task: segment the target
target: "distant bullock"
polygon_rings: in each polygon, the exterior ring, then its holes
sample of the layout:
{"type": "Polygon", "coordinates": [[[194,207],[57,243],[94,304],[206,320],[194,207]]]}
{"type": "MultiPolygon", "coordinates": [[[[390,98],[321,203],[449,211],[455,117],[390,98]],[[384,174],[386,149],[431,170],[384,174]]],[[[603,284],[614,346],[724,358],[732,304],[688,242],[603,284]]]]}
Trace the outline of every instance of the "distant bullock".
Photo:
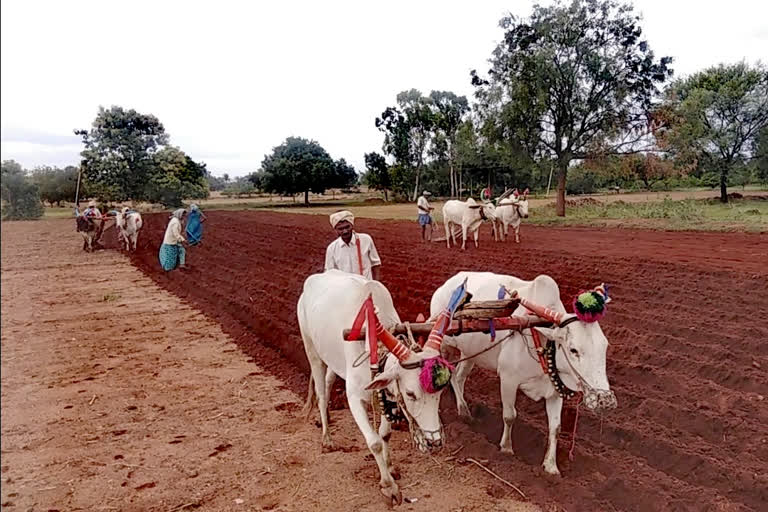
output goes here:
{"type": "Polygon", "coordinates": [[[468,233],[473,233],[475,246],[478,247],[479,228],[484,221],[490,221],[494,229],[494,236],[496,236],[495,226],[496,220],[495,208],[493,204],[489,203],[478,204],[473,198],[469,198],[464,202],[457,200],[450,200],[445,203],[442,210],[447,246],[449,249],[451,245],[451,239],[456,246],[455,233],[452,226],[461,226],[462,238],[462,249],[466,249],[466,242],[468,233]]]}
{"type": "Polygon", "coordinates": [[[125,244],[126,251],[136,250],[139,231],[143,225],[143,221],[139,212],[131,211],[125,206],[116,216],[116,224],[118,231],[118,241],[125,244]]]}

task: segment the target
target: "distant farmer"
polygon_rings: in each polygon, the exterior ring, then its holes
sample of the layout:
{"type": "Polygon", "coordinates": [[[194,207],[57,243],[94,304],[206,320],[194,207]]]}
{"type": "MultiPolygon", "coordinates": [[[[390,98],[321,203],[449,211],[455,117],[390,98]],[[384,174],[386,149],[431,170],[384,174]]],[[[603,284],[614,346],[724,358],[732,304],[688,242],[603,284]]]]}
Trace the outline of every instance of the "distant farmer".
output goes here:
{"type": "Polygon", "coordinates": [[[181,222],[186,212],[186,209],[177,209],[172,213],[165,232],[163,243],[160,248],[159,254],[159,258],[162,268],[166,271],[170,271],[176,268],[184,269],[188,268],[185,263],[185,249],[182,244],[186,241],[182,234],[182,226],[181,222]]]}
{"type": "Polygon", "coordinates": [[[97,207],[95,201],[91,200],[88,204],[86,210],[84,210],[83,214],[86,218],[97,219],[101,219],[102,215],[100,211],[97,207]]]}
{"type": "Polygon", "coordinates": [[[422,196],[419,197],[417,202],[418,212],[418,221],[421,228],[421,233],[422,241],[431,241],[432,233],[432,221],[431,212],[434,208],[430,205],[429,200],[431,193],[424,189],[422,196]],[[427,226],[429,226],[429,235],[426,234],[427,226]]]}
{"type": "Polygon", "coordinates": [[[189,210],[187,217],[186,230],[187,239],[191,246],[200,244],[202,240],[203,228],[202,223],[207,219],[206,217],[199,208],[197,204],[191,204],[189,210]]]}
{"type": "Polygon", "coordinates": [[[335,269],[350,273],[361,275],[368,279],[379,281],[381,276],[381,261],[371,236],[354,231],[354,215],[349,211],[340,211],[330,215],[330,223],[339,237],[327,247],[325,265],[325,270],[335,269]]]}
{"type": "Polygon", "coordinates": [[[88,204],[82,215],[90,222],[99,221],[95,222],[96,228],[96,232],[93,238],[93,243],[99,243],[100,239],[102,235],[104,226],[102,220],[103,216],[99,209],[98,209],[94,200],[90,200],[88,204]]]}

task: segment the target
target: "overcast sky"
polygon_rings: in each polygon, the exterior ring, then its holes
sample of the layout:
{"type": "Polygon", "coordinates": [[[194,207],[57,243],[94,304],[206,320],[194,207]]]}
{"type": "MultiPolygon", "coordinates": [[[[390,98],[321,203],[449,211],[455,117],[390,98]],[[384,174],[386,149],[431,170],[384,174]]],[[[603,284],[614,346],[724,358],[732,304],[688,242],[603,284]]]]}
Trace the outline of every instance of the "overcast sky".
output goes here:
{"type": "MultiPolygon", "coordinates": [[[[471,97],[470,69],[486,72],[488,58],[502,34],[496,22],[507,11],[527,17],[534,2],[527,0],[425,1],[240,1],[59,1],[3,0],[1,5],[2,159],[15,159],[25,166],[78,164],[81,146],[71,130],[90,127],[99,106],[118,105],[158,116],[174,144],[217,174],[241,175],[258,169],[264,155],[290,135],[316,139],[335,159],[344,158],[362,172],[364,152],[381,151],[382,136],[373,121],[404,89],[449,90],[471,97]]],[[[731,0],[709,4],[693,0],[635,0],[636,9],[643,15],[644,33],[657,56],[673,55],[676,77],[722,62],[768,60],[768,3],[764,0],[731,0]]]]}

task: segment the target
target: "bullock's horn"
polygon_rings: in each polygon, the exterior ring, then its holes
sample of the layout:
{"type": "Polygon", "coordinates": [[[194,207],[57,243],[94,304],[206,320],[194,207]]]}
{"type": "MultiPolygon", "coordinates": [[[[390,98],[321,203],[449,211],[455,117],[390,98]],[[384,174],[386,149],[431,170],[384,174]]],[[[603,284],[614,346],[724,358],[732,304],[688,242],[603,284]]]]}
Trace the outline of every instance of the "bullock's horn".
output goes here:
{"type": "Polygon", "coordinates": [[[432,349],[439,353],[445,331],[450,323],[450,313],[446,308],[438,317],[428,337],[428,339],[424,346],[425,349],[432,349]]]}
{"type": "Polygon", "coordinates": [[[400,361],[404,362],[410,358],[411,354],[411,350],[391,333],[384,328],[376,315],[375,320],[377,337],[388,350],[391,353],[400,361]]]}
{"type": "MultiPolygon", "coordinates": [[[[520,303],[530,311],[541,318],[545,320],[553,322],[555,325],[559,325],[562,321],[566,314],[561,312],[558,312],[544,306],[535,303],[525,298],[520,297],[520,303]]],[[[519,295],[516,290],[513,294],[513,299],[519,295]]]]}

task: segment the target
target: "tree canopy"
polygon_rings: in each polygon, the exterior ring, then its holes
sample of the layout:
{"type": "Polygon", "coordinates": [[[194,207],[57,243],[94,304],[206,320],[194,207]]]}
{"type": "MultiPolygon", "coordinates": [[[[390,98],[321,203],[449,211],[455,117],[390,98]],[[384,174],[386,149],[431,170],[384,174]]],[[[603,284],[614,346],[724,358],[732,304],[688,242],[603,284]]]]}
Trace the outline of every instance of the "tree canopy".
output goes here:
{"type": "Polygon", "coordinates": [[[262,171],[260,179],[261,186],[265,191],[287,195],[292,195],[304,192],[304,203],[309,205],[309,192],[318,193],[323,193],[330,188],[342,188],[357,182],[357,172],[342,159],[335,162],[321,145],[315,141],[296,137],[288,137],[282,144],[274,148],[271,154],[265,157],[262,164],[262,171]]]}
{"type": "Polygon", "coordinates": [[[392,186],[392,182],[389,167],[384,156],[375,152],[364,154],[365,163],[367,171],[364,178],[365,183],[372,189],[377,190],[384,191],[385,201],[388,200],[387,192],[392,186]]]}
{"type": "MultiPolygon", "coordinates": [[[[74,166],[68,166],[63,169],[53,167],[46,166],[37,168],[32,171],[32,178],[39,189],[41,199],[50,203],[56,203],[60,206],[63,201],[67,201],[71,202],[75,200],[79,172],[79,168],[74,166]]],[[[88,197],[87,183],[86,180],[81,180],[80,189],[80,197],[88,197]]]]}
{"type": "Polygon", "coordinates": [[[762,65],[751,67],[742,62],[737,64],[712,67],[675,82],[668,89],[666,102],[662,108],[666,109],[667,126],[660,130],[659,137],[663,145],[675,155],[681,163],[696,163],[719,174],[721,202],[728,202],[727,189],[728,175],[736,168],[743,165],[757,155],[756,147],[759,137],[768,127],[768,69],[762,65]]]}
{"type": "Polygon", "coordinates": [[[548,7],[535,6],[530,19],[506,16],[499,22],[504,32],[503,40],[493,52],[488,78],[482,78],[473,70],[472,75],[481,114],[486,120],[491,119],[496,136],[510,139],[533,154],[550,156],[556,160],[558,171],[557,214],[565,215],[565,189],[567,172],[572,160],[585,158],[596,151],[614,153],[634,150],[647,134],[648,114],[659,85],[672,75],[669,56],[656,60],[647,41],[643,39],[638,17],[630,5],[611,0],[575,0],[567,5],[560,2],[548,7]]]}
{"type": "Polygon", "coordinates": [[[120,201],[131,200],[136,201],[145,200],[162,203],[167,206],[178,206],[183,198],[198,198],[207,196],[208,186],[205,176],[205,165],[196,163],[179,149],[168,146],[169,138],[161,122],[154,115],[144,114],[114,106],[109,109],[100,108],[90,130],[74,130],[82,138],[85,148],[81,154],[82,158],[81,166],[86,177],[93,187],[93,192],[103,199],[120,201]]]}
{"type": "Polygon", "coordinates": [[[21,165],[13,160],[2,161],[0,181],[1,198],[5,203],[2,210],[2,219],[12,220],[35,219],[42,217],[43,207],[41,202],[38,188],[21,165]]]}

